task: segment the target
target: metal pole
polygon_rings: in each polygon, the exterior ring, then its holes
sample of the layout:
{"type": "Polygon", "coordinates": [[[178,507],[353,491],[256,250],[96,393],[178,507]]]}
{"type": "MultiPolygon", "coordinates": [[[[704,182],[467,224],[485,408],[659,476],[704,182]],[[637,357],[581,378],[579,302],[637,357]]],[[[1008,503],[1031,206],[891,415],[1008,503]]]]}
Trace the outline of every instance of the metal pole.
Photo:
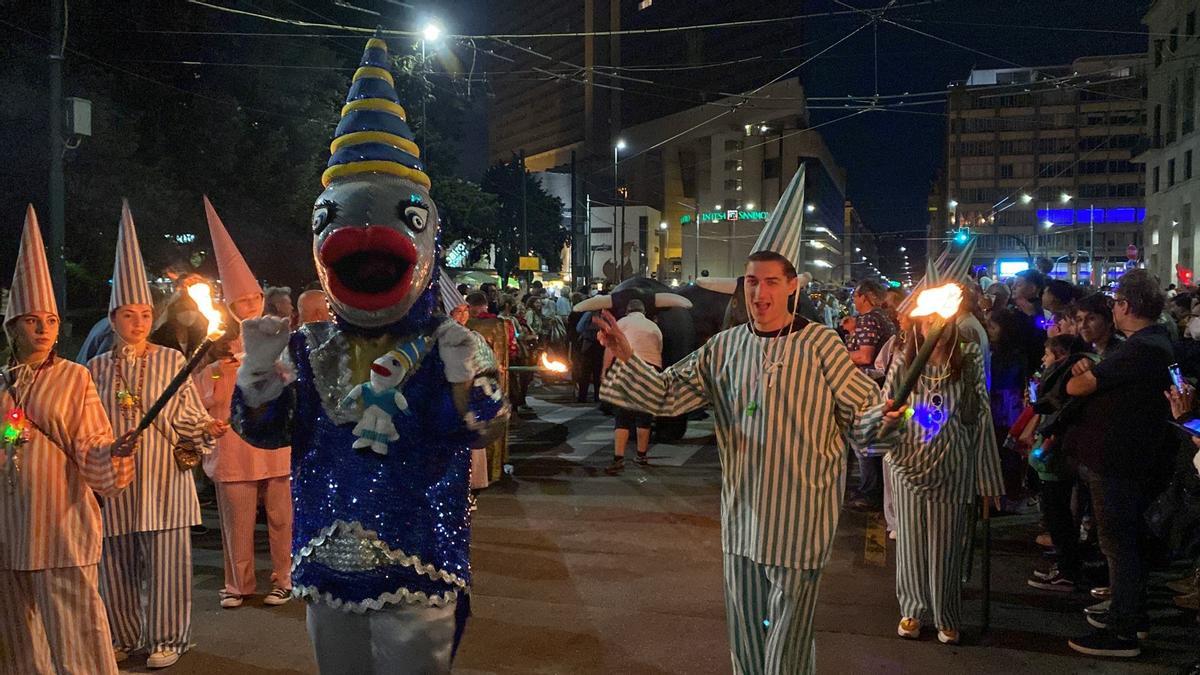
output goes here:
{"type": "Polygon", "coordinates": [[[695,242],[696,242],[694,258],[694,271],[693,280],[699,279],[699,259],[700,255],[701,229],[699,204],[698,197],[694,205],[695,235],[695,242]]]}
{"type": "Polygon", "coordinates": [[[587,283],[590,284],[594,276],[594,267],[593,262],[594,252],[592,248],[592,230],[591,219],[590,192],[585,195],[586,202],[585,217],[585,237],[587,253],[586,262],[586,271],[587,283]]]}
{"type": "Polygon", "coordinates": [[[65,198],[62,125],[64,117],[62,87],[63,42],[64,22],[63,0],[52,0],[51,5],[52,22],[49,85],[50,104],[49,109],[49,216],[50,220],[49,263],[55,297],[60,313],[66,311],[64,246],[65,236],[65,198]]]}
{"type": "Polygon", "coordinates": [[[626,234],[625,225],[627,206],[627,202],[624,191],[621,195],[621,223],[620,228],[621,250],[621,264],[618,273],[618,279],[624,281],[624,264],[625,260],[624,245],[626,242],[626,234]]]}
{"type": "Polygon", "coordinates": [[[580,222],[577,217],[578,205],[577,201],[576,158],[575,151],[571,150],[571,187],[570,191],[571,211],[570,217],[572,257],[571,261],[573,280],[573,285],[577,285],[573,278],[580,273],[582,267],[582,251],[580,251],[582,240],[580,222]]]}
{"type": "Polygon", "coordinates": [[[1097,277],[1097,268],[1095,256],[1094,227],[1094,204],[1089,204],[1089,255],[1091,271],[1090,275],[1091,285],[1098,288],[1100,284],[1097,277]]]}
{"type": "Polygon", "coordinates": [[[619,247],[617,236],[617,213],[619,194],[618,163],[618,149],[616,144],[614,144],[613,151],[613,168],[614,182],[612,236],[613,242],[613,248],[612,252],[615,268],[614,275],[619,282],[621,278],[621,266],[617,256],[623,257],[623,252],[619,247]]]}
{"type": "MultiPolygon", "coordinates": [[[[522,233],[522,251],[521,255],[528,255],[529,251],[528,241],[527,222],[526,187],[527,183],[525,163],[525,152],[523,148],[519,153],[520,169],[519,179],[521,183],[521,195],[522,199],[521,203],[522,233]]],[[[527,282],[527,290],[533,279],[533,271],[529,271],[527,282]]]]}

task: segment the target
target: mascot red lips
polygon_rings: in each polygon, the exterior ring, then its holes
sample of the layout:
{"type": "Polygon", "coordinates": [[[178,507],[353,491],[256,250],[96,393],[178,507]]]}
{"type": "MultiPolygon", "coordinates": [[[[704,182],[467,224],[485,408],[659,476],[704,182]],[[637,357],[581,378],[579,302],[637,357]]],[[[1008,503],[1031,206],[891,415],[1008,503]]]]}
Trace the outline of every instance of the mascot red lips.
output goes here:
{"type": "Polygon", "coordinates": [[[390,227],[370,226],[364,228],[356,227],[344,227],[329,234],[319,249],[320,262],[328,271],[329,292],[339,301],[361,310],[374,311],[398,304],[410,289],[413,274],[418,258],[416,247],[410,238],[390,227]]]}

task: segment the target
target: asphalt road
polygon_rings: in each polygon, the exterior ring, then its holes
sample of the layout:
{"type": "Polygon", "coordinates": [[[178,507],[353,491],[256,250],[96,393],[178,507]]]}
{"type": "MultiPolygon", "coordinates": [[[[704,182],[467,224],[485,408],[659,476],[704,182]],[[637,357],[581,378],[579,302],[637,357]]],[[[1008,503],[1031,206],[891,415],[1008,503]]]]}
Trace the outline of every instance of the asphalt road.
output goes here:
{"type": "MultiPolygon", "coordinates": [[[[534,400],[535,414],[513,427],[513,475],[482,493],[473,527],[474,614],[458,655],[456,673],[729,673],[730,669],[724,619],[718,513],[719,467],[710,420],[692,423],[681,443],[653,446],[651,467],[629,466],[619,478],[602,473],[611,455],[611,420],[590,407],[572,404],[565,389],[542,389],[534,400]]],[[[1143,657],[1130,663],[1088,658],[1070,652],[1065,640],[1088,630],[1080,609],[1092,601],[1081,594],[1046,594],[1025,586],[1024,579],[1040,555],[1031,541],[1038,531],[1035,515],[998,518],[993,525],[991,629],[983,635],[979,630],[980,600],[978,568],[967,590],[965,644],[949,648],[928,637],[916,643],[895,637],[898,610],[893,591],[893,551],[884,538],[879,517],[849,512],[843,515],[833,559],[823,577],[817,619],[818,665],[821,673],[1019,673],[1165,673],[1200,655],[1194,614],[1176,610],[1161,585],[1152,594],[1154,626],[1143,657]]],[[[221,610],[216,600],[222,574],[219,532],[195,537],[194,647],[170,673],[316,673],[305,631],[303,606],[296,601],[275,609],[254,598],[237,610],[221,610]]],[[[269,590],[265,531],[259,531],[260,585],[269,590]]],[[[143,672],[144,654],[126,662],[127,672],[143,672]]],[[[215,529],[215,511],[209,509],[205,521],[215,529]]]]}

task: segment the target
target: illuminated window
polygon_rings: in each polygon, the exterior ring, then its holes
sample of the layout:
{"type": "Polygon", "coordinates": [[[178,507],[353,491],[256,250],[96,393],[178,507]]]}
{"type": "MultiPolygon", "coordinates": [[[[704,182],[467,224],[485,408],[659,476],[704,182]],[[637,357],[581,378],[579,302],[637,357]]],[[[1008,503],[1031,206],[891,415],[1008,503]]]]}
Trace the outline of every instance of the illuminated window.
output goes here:
{"type": "Polygon", "coordinates": [[[640,0],[637,7],[639,11],[644,10],[648,8],[653,5],[653,0],[640,0]]]}

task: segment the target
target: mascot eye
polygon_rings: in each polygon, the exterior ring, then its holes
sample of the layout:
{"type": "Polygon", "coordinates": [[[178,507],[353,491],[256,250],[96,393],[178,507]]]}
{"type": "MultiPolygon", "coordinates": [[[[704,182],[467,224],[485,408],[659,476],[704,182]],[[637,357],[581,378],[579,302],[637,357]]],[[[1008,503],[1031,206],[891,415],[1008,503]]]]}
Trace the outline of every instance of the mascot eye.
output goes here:
{"type": "Polygon", "coordinates": [[[331,201],[321,201],[314,209],[312,216],[312,227],[314,234],[320,234],[335,218],[337,214],[337,204],[331,201]]]}
{"type": "Polygon", "coordinates": [[[398,209],[400,218],[407,226],[411,230],[415,232],[421,232],[426,229],[429,212],[429,206],[422,201],[416,200],[408,200],[400,203],[398,209]]]}

